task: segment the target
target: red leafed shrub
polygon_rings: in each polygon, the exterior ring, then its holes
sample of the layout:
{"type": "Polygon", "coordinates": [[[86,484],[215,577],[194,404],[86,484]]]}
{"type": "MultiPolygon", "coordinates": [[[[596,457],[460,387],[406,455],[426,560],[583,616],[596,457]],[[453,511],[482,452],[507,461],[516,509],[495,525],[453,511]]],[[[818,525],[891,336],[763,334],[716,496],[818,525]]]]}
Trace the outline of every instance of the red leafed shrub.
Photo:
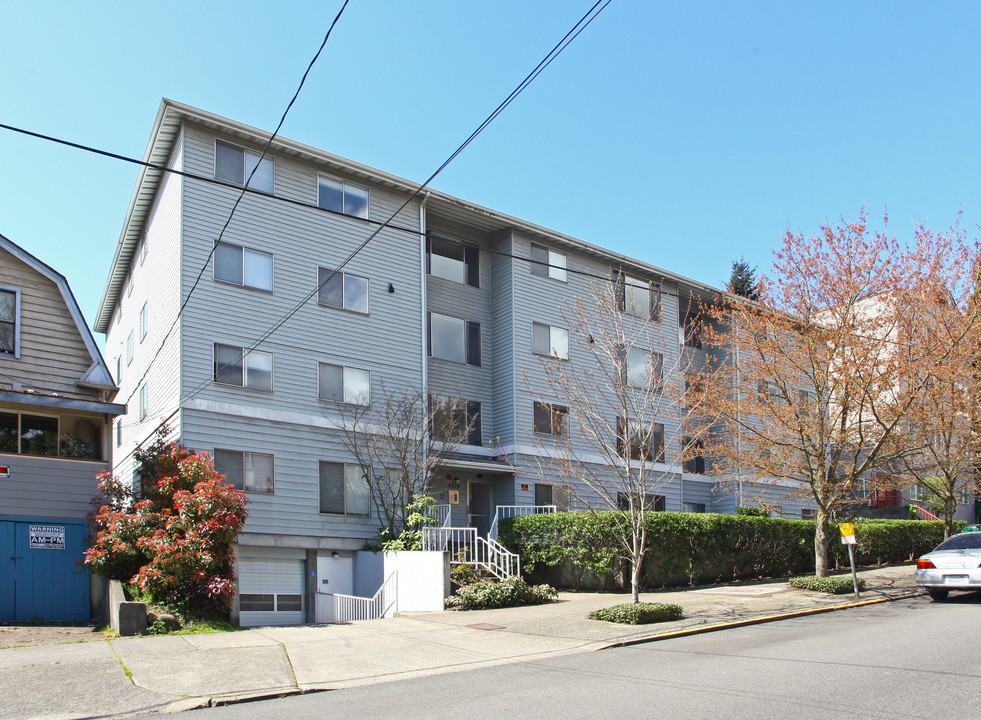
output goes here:
{"type": "Polygon", "coordinates": [[[105,497],[92,520],[95,539],[84,560],[91,570],[109,578],[135,584],[157,602],[173,605],[197,614],[225,613],[234,594],[231,548],[247,516],[245,495],[224,481],[224,476],[215,471],[211,458],[206,453],[194,454],[181,447],[159,439],[149,447],[136,453],[140,479],[139,500],[131,489],[109,473],[99,474],[99,487],[105,497]]]}

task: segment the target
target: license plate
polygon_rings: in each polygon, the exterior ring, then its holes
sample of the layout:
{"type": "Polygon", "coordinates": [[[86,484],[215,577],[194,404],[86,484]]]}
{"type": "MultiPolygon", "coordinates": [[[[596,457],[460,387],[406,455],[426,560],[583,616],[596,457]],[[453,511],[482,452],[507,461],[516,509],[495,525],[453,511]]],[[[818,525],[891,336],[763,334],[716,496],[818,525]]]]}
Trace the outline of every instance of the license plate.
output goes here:
{"type": "Polygon", "coordinates": [[[968,575],[943,575],[943,583],[946,585],[955,585],[966,584],[968,581],[968,575]]]}

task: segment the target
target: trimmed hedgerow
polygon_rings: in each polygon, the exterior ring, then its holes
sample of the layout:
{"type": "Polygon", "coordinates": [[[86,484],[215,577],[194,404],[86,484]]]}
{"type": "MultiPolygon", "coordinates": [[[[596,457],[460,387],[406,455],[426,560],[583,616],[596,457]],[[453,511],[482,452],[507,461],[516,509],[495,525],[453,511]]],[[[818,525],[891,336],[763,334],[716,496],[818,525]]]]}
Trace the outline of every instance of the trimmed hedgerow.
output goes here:
{"type": "Polygon", "coordinates": [[[445,599],[446,609],[472,610],[501,608],[550,603],[558,597],[555,589],[547,585],[532,586],[519,577],[513,577],[500,581],[480,581],[461,587],[456,594],[445,599]]]}
{"type": "Polygon", "coordinates": [[[683,610],[678,604],[655,603],[625,603],[618,605],[594,611],[587,615],[588,619],[631,625],[646,624],[677,620],[683,617],[683,610]]]}
{"type": "MultiPolygon", "coordinates": [[[[642,573],[642,586],[650,588],[686,581],[690,584],[725,581],[736,578],[777,577],[808,573],[814,571],[814,522],[740,515],[675,513],[660,512],[647,515],[648,554],[642,573]]],[[[524,572],[531,573],[543,568],[565,566],[581,577],[616,578],[624,569],[623,551],[617,539],[617,524],[625,521],[620,512],[532,514],[501,521],[500,542],[521,555],[524,572]]],[[[856,562],[867,565],[906,562],[930,550],[943,540],[943,523],[905,520],[856,520],[856,562]]],[[[848,564],[847,548],[837,542],[835,526],[828,557],[829,567],[844,567],[848,564]]]]}
{"type": "MultiPolygon", "coordinates": [[[[836,576],[818,577],[814,575],[791,577],[789,583],[792,588],[822,592],[828,594],[848,594],[854,591],[853,579],[849,576],[836,576]]],[[[865,581],[859,578],[858,583],[859,590],[865,589],[865,581]]]]}

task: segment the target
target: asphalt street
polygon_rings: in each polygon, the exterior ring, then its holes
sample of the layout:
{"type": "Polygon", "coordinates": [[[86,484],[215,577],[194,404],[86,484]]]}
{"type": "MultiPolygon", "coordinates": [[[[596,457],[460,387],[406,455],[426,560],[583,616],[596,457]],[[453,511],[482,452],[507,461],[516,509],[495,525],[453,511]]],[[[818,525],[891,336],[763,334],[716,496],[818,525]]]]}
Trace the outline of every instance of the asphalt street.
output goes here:
{"type": "Polygon", "coordinates": [[[192,711],[188,718],[223,720],[227,718],[414,718],[584,718],[630,717],[738,719],[917,718],[977,718],[981,704],[981,653],[977,630],[981,625],[981,592],[938,603],[920,597],[851,610],[583,654],[273,700],[192,711]]]}

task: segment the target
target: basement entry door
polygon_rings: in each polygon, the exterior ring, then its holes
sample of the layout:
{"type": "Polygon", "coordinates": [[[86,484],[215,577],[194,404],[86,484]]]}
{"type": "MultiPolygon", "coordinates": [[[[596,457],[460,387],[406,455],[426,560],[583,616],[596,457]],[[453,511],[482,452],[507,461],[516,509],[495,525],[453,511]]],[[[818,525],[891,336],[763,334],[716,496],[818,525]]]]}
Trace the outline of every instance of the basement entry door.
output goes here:
{"type": "Polygon", "coordinates": [[[304,604],[305,582],[305,561],[297,559],[258,557],[241,557],[238,566],[240,622],[241,626],[282,625],[302,624],[307,621],[304,604]]]}

